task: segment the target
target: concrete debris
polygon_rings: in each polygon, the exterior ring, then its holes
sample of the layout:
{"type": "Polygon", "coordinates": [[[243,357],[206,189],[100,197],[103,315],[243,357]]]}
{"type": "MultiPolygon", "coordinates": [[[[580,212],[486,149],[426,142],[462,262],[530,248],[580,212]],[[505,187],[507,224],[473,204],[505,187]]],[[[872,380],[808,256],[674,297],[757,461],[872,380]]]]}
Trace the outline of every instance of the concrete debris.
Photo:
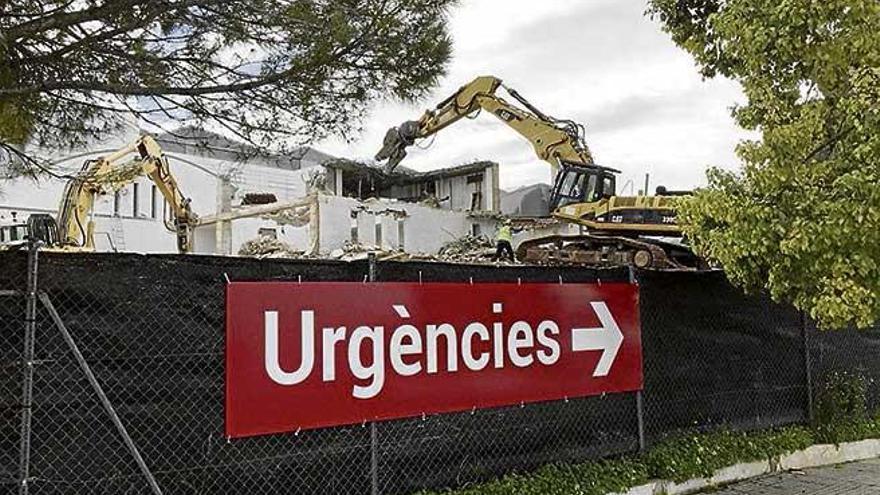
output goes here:
{"type": "Polygon", "coordinates": [[[396,219],[402,219],[408,216],[406,210],[402,209],[386,208],[377,210],[375,205],[381,203],[379,199],[371,198],[371,200],[365,200],[364,203],[368,203],[374,207],[371,207],[366,204],[360,204],[350,210],[351,218],[356,218],[362,212],[378,216],[390,216],[396,219]]]}
{"type": "Polygon", "coordinates": [[[449,242],[442,247],[437,256],[441,261],[464,262],[472,262],[487,261],[491,259],[495,252],[495,247],[491,240],[483,236],[475,236],[469,234],[449,242]]]}
{"type": "Polygon", "coordinates": [[[300,207],[290,208],[271,213],[261,215],[261,219],[270,220],[282,225],[290,225],[296,227],[302,227],[309,224],[311,217],[311,210],[310,206],[306,205],[300,207]]]}
{"type": "Polygon", "coordinates": [[[241,206],[256,205],[269,204],[277,202],[277,198],[275,194],[271,193],[246,193],[243,198],[241,202],[241,206]]]}
{"type": "MultiPolygon", "coordinates": [[[[419,200],[418,204],[434,208],[441,208],[441,200],[436,197],[437,196],[431,195],[424,195],[421,200],[419,200]]],[[[448,196],[445,200],[449,200],[448,196]]]]}
{"type": "Polygon", "coordinates": [[[568,223],[554,217],[514,217],[510,218],[512,226],[515,231],[523,231],[544,230],[568,223]]]}
{"type": "Polygon", "coordinates": [[[305,183],[307,192],[310,193],[322,193],[327,194],[331,193],[327,183],[327,175],[324,170],[317,167],[307,173],[306,173],[303,179],[305,183]]]}
{"type": "Polygon", "coordinates": [[[341,248],[336,249],[323,256],[307,256],[303,252],[294,250],[287,244],[279,240],[268,237],[261,237],[245,242],[238,255],[262,258],[322,259],[333,259],[343,261],[352,261],[367,260],[369,253],[375,253],[377,261],[422,261],[479,264],[500,264],[509,265],[515,263],[508,261],[493,262],[492,258],[495,253],[493,242],[484,236],[467,235],[447,243],[436,255],[421,253],[408,253],[401,250],[361,244],[349,241],[341,248]]]}
{"type": "Polygon", "coordinates": [[[251,256],[259,258],[297,258],[302,256],[304,252],[294,250],[291,246],[284,242],[267,236],[262,236],[245,242],[241,247],[238,254],[242,256],[251,256]]]}

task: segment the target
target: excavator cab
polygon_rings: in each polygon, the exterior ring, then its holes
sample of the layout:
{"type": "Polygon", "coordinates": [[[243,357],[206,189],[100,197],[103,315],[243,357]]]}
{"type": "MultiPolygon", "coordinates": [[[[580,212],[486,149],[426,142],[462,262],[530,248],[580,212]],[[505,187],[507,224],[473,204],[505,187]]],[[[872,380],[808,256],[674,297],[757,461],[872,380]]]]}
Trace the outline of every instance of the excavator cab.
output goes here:
{"type": "Polygon", "coordinates": [[[587,164],[578,164],[562,161],[560,170],[555,178],[550,200],[550,212],[554,211],[561,207],[573,204],[593,203],[605,198],[610,198],[615,195],[617,170],[597,165],[587,164]]]}

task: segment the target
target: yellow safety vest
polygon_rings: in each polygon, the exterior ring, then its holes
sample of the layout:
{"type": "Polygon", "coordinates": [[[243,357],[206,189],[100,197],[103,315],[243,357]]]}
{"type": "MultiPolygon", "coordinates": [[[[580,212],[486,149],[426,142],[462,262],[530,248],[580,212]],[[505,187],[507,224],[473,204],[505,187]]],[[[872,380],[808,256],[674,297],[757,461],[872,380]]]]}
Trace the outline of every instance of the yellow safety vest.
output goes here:
{"type": "Polygon", "coordinates": [[[497,239],[499,241],[503,241],[512,242],[512,231],[510,226],[503,225],[498,228],[497,239]]]}

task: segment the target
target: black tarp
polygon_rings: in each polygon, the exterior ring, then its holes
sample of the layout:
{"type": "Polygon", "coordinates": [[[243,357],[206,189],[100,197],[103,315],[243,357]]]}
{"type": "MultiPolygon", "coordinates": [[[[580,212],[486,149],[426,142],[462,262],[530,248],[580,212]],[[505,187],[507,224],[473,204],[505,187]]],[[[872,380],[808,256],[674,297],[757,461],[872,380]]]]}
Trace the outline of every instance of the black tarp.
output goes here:
{"type": "MultiPolygon", "coordinates": [[[[223,437],[224,286],[227,280],[366,281],[367,262],[267,260],[204,256],[40,253],[38,286],[51,298],[165,493],[328,493],[370,493],[372,449],[375,445],[377,477],[381,493],[407,493],[423,488],[457,486],[554,462],[579,461],[630,452],[638,447],[635,394],[623,394],[377,423],[374,445],[369,424],[229,441],[223,437]]],[[[649,442],[682,430],[728,427],[745,429],[803,421],[807,410],[805,341],[799,313],[761,297],[745,296],[726,282],[722,273],[638,272],[645,367],[645,425],[649,442]]],[[[31,493],[147,493],[147,486],[44,309],[38,312],[32,438],[31,493]]],[[[0,299],[0,489],[17,490],[24,299],[19,296],[0,299]]],[[[539,282],[564,283],[630,280],[629,271],[574,268],[503,267],[382,261],[375,272],[379,281],[539,282]]],[[[820,375],[831,365],[860,366],[867,374],[880,374],[878,332],[820,334],[808,327],[813,375],[820,375]]],[[[0,253],[0,289],[24,289],[27,259],[25,253],[0,253]]]]}

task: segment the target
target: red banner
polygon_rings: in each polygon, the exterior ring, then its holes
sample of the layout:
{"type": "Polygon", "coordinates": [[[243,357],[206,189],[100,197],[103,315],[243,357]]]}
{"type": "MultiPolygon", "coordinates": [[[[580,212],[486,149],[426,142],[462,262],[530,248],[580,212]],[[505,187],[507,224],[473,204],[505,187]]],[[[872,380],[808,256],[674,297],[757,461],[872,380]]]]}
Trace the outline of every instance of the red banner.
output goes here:
{"type": "Polygon", "coordinates": [[[636,390],[642,388],[642,366],[637,287],[629,284],[476,284],[235,282],[227,285],[226,396],[226,436],[240,437],[395,418],[636,390]]]}

